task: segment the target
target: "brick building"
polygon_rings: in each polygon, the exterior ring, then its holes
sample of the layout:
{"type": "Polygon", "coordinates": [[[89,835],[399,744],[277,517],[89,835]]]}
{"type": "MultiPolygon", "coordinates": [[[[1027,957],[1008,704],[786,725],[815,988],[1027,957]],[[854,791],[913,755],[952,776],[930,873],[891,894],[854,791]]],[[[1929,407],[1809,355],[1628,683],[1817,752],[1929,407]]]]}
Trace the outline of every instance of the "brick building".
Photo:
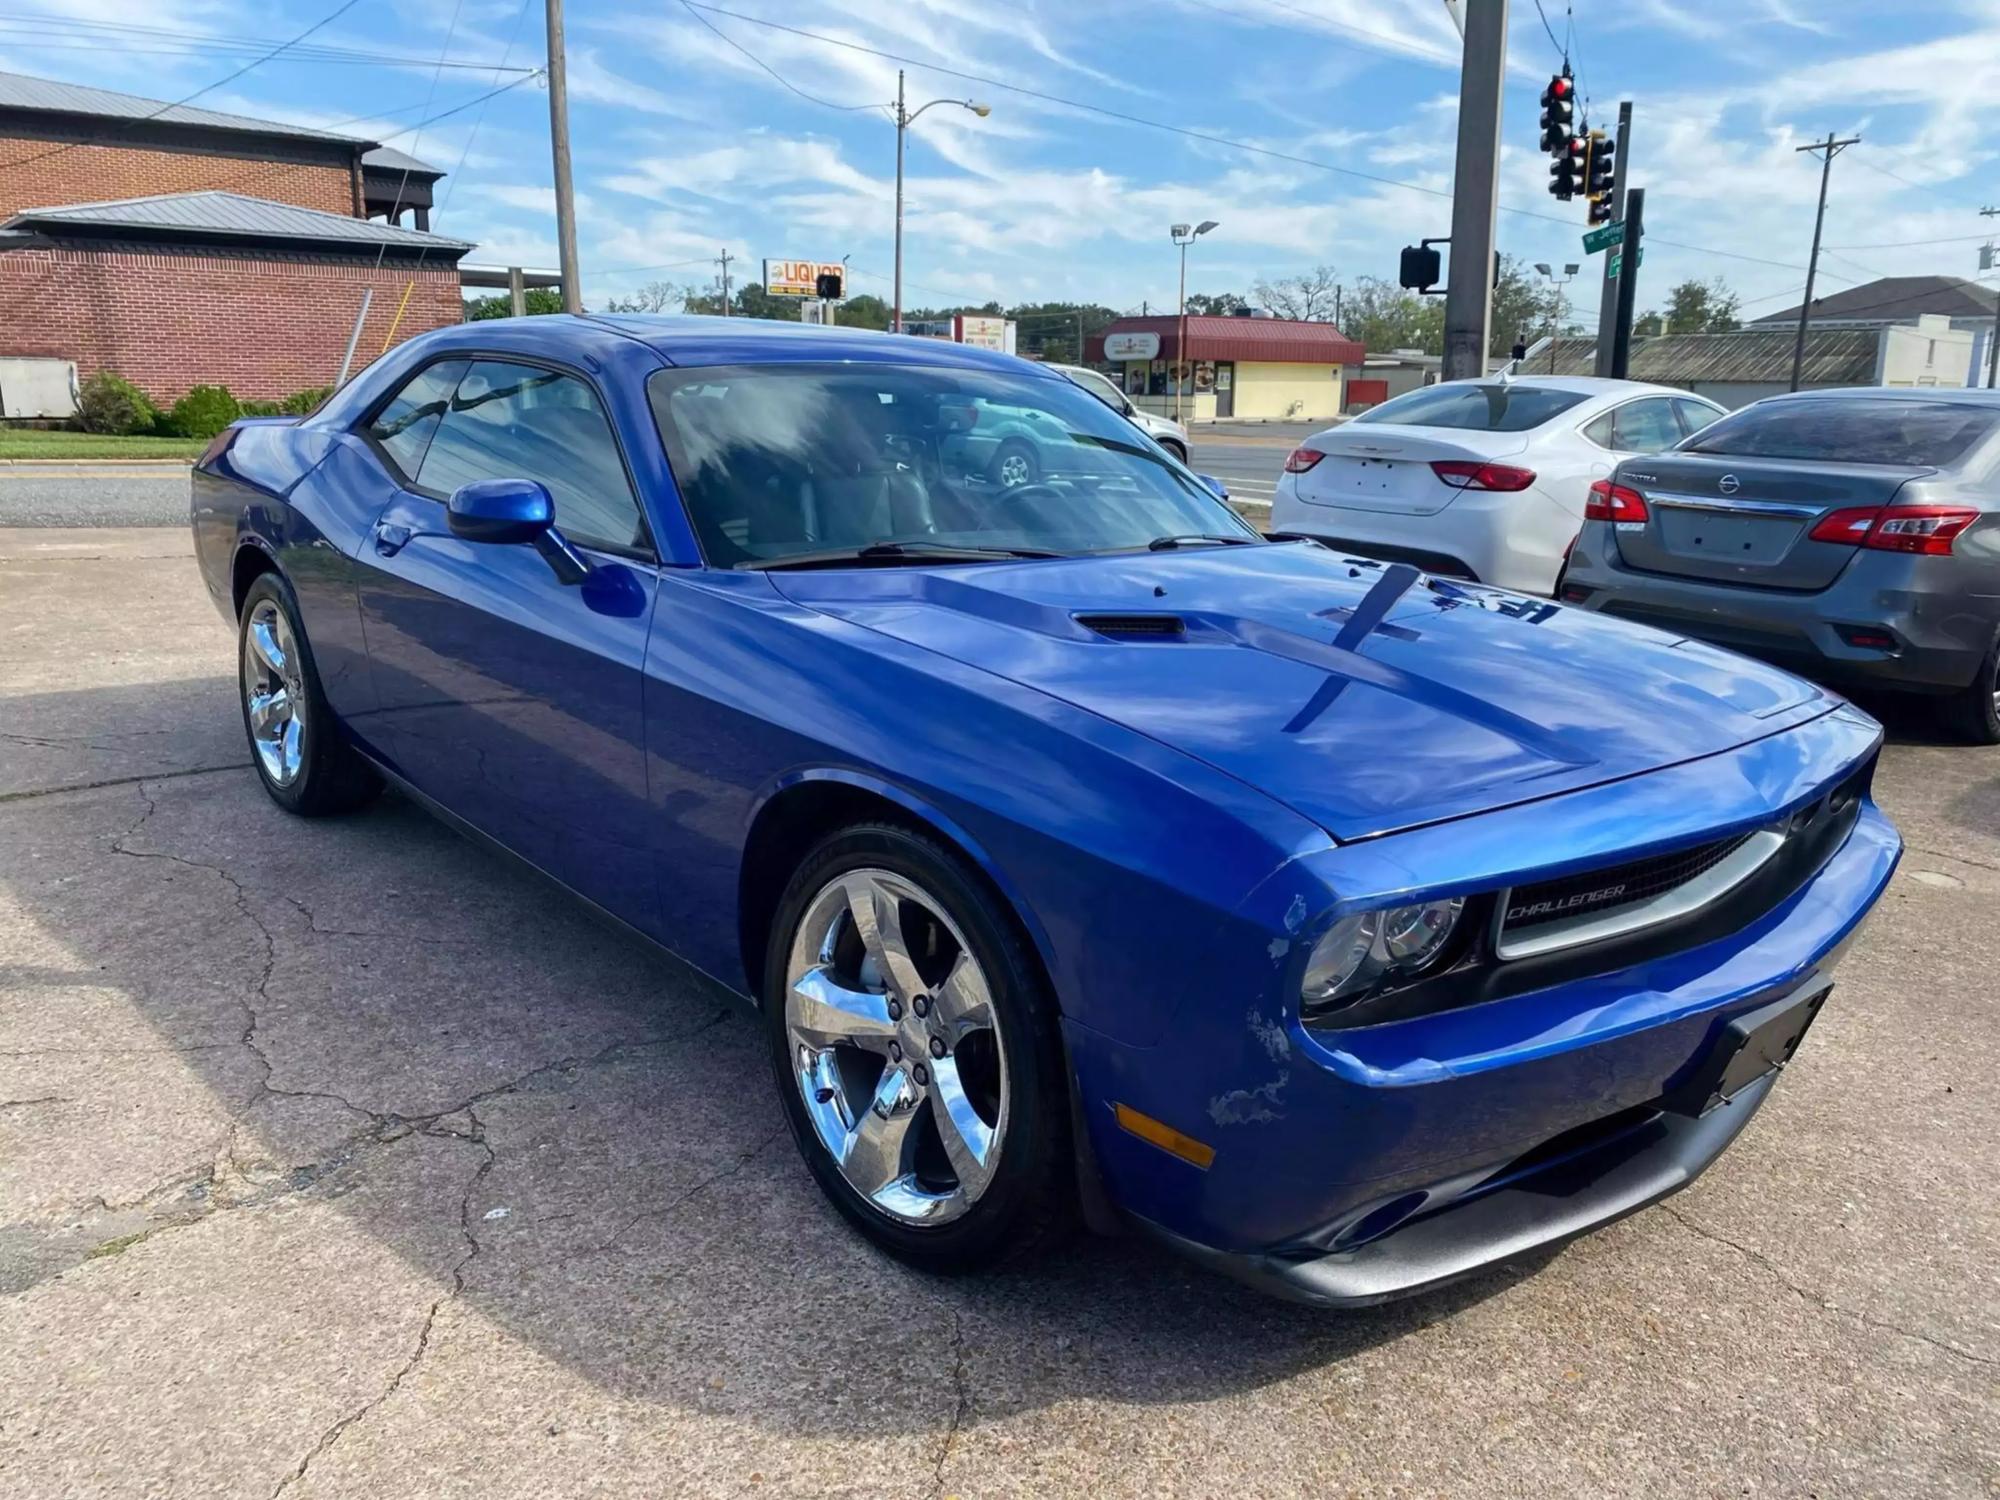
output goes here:
{"type": "Polygon", "coordinates": [[[394,342],[462,318],[457,262],[472,246],[427,232],[439,170],[371,140],[0,72],[0,356],[46,356],[74,360],[80,380],[107,368],[133,381],[157,401],[171,402],[193,384],[226,384],[239,398],[273,399],[335,379],[366,288],[374,289],[354,360],[358,369],[394,342]]]}

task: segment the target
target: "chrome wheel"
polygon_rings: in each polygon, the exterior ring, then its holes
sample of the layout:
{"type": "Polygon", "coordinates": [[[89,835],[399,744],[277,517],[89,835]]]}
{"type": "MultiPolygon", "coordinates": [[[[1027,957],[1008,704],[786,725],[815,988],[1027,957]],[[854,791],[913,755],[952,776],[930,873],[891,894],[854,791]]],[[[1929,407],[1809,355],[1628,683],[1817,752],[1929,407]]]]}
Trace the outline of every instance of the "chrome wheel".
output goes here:
{"type": "Polygon", "coordinates": [[[245,630],[241,668],[245,708],[252,746],[265,775],[277,786],[288,787],[301,775],[306,706],[302,672],[293,631],[284,610],[267,597],[254,605],[245,630]]]}
{"type": "Polygon", "coordinates": [[[786,974],[785,1033],[790,1068],[814,1131],[849,1186],[887,1217],[905,1224],[937,1225],[963,1216],[984,1193],[998,1164],[1008,1124],[1008,1090],[998,1020],[985,974],[962,935],[935,898],[912,881],[882,868],[865,868],[839,875],[814,894],[792,938],[786,974]]]}
{"type": "Polygon", "coordinates": [[[1002,487],[1013,488],[1028,484],[1033,478],[1033,469],[1030,459],[1024,453],[1014,452],[1006,455],[1000,460],[997,471],[997,480],[1002,487]]]}

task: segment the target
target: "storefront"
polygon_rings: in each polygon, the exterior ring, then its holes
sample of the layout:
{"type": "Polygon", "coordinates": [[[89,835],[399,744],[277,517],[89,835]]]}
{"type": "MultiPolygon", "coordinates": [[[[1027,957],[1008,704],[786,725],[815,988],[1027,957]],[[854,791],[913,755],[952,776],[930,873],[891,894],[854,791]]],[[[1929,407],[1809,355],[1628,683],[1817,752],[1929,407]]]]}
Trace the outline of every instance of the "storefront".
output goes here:
{"type": "Polygon", "coordinates": [[[1363,363],[1364,349],[1329,324],[1253,317],[1158,317],[1122,318],[1086,343],[1087,359],[1108,369],[1134,403],[1145,410],[1186,421],[1237,420],[1304,421],[1330,420],[1341,413],[1348,374],[1363,363]]]}

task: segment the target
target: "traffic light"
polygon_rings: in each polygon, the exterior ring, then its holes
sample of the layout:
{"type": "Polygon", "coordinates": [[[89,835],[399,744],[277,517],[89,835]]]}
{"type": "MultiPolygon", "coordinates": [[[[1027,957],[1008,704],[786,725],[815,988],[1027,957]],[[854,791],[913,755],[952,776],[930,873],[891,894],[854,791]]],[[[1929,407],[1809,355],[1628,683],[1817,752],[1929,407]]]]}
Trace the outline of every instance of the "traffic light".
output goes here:
{"type": "Polygon", "coordinates": [[[1585,193],[1590,139],[1582,136],[1573,136],[1568,139],[1564,148],[1550,166],[1550,193],[1561,201],[1568,201],[1585,193]]]}
{"type": "Polygon", "coordinates": [[[1590,200],[1588,222],[1593,225],[1610,222],[1613,217],[1613,199],[1615,179],[1614,143],[1600,132],[1594,132],[1588,139],[1588,159],[1585,190],[1590,200]]]}
{"type": "Polygon", "coordinates": [[[1399,271],[1399,282],[1404,289],[1427,292],[1442,279],[1442,263],[1440,253],[1429,245],[1404,247],[1401,252],[1399,271]]]}
{"type": "Polygon", "coordinates": [[[1541,149],[1546,153],[1554,153],[1563,149],[1572,132],[1575,107],[1575,82],[1566,69],[1563,73],[1555,75],[1541,97],[1541,149]]]}

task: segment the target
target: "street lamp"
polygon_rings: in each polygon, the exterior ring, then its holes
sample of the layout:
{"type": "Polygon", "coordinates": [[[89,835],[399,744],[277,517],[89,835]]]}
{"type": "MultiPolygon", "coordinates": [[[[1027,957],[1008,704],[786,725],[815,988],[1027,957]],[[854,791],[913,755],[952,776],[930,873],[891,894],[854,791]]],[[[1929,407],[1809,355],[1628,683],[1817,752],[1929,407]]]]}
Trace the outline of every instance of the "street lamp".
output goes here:
{"type": "Polygon", "coordinates": [[[1197,225],[1177,224],[1170,227],[1171,239],[1181,250],[1177,350],[1177,363],[1181,366],[1175,382],[1175,420],[1183,421],[1183,402],[1186,383],[1191,375],[1192,362],[1187,358],[1187,340],[1185,278],[1187,247],[1197,238],[1217,228],[1218,221],[1203,221],[1197,225]]]}
{"type": "Polygon", "coordinates": [[[1580,267],[1577,263],[1564,263],[1562,276],[1558,277],[1549,263],[1535,263],[1535,270],[1551,282],[1555,294],[1550,339],[1550,374],[1557,373],[1557,344],[1560,337],[1564,310],[1563,288],[1578,275],[1580,267]]]}
{"type": "Polygon", "coordinates": [[[904,73],[899,69],[895,114],[897,131],[894,273],[894,300],[892,331],[902,333],[902,265],[905,138],[908,127],[925,111],[939,104],[954,104],[984,118],[991,114],[991,106],[983,102],[966,99],[935,99],[912,111],[905,110],[904,73]]]}

